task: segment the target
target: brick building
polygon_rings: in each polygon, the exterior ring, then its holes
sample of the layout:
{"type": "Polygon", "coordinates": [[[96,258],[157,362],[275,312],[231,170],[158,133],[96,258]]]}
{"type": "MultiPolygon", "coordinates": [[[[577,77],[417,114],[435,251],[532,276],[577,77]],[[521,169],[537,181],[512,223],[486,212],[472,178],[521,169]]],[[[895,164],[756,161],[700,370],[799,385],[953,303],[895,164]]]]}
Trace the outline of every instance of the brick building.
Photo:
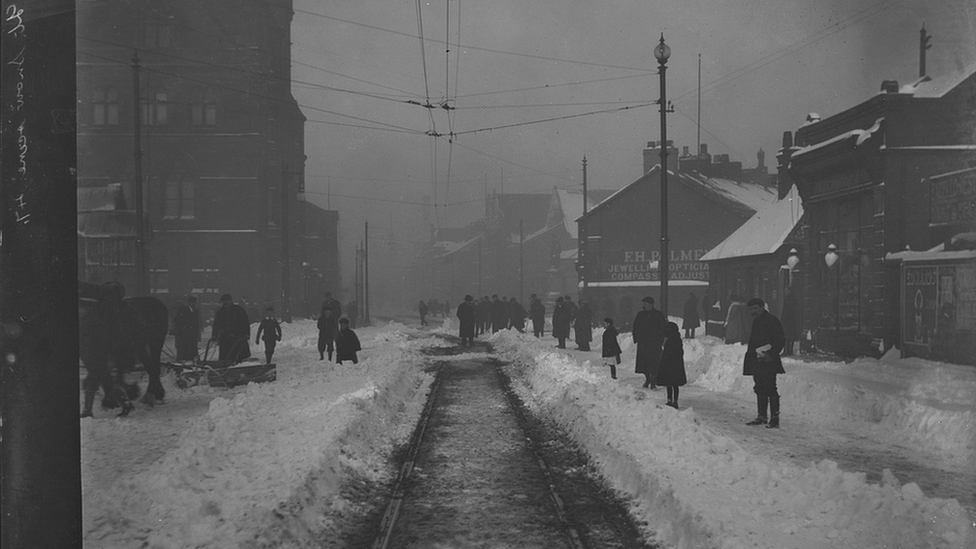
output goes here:
{"type": "MultiPolygon", "coordinates": [[[[290,26],[293,15],[291,0],[239,0],[154,2],[143,0],[109,3],[84,0],[78,4],[78,184],[83,190],[118,185],[132,215],[137,202],[135,144],[137,121],[139,130],[142,198],[149,292],[177,301],[187,294],[197,295],[206,307],[224,293],[261,305],[273,304],[281,315],[305,309],[305,301],[321,301],[321,288],[338,288],[337,215],[304,202],[304,117],[290,91],[290,26]]],[[[92,257],[93,233],[80,235],[80,258],[92,257]]],[[[91,266],[80,265],[80,277],[92,276],[91,266]]],[[[140,288],[137,278],[129,288],[140,288]]]]}
{"type": "MultiPolygon", "coordinates": [[[[893,81],[884,81],[878,94],[842,112],[824,118],[811,114],[781,155],[781,193],[795,184],[802,198],[804,210],[804,241],[799,253],[805,268],[802,275],[802,310],[807,342],[820,350],[847,356],[877,355],[896,345],[904,350],[902,272],[897,253],[908,250],[925,251],[952,241],[958,234],[973,230],[972,216],[947,216],[945,210],[958,200],[939,200],[937,176],[976,166],[976,64],[955,73],[933,78],[926,76],[904,87],[893,81]]],[[[971,292],[958,288],[960,299],[972,299],[971,292]]],[[[973,202],[972,193],[959,199],[973,202]]]]}

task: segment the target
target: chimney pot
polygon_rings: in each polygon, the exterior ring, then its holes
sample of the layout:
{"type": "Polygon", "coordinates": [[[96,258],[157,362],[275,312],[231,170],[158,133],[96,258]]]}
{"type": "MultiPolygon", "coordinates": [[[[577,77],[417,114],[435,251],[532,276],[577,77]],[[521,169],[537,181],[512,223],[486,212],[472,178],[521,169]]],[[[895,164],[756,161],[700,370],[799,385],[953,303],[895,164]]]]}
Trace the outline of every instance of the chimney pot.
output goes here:
{"type": "Polygon", "coordinates": [[[898,93],[899,87],[897,80],[883,80],[881,87],[881,91],[888,93],[898,93]]]}

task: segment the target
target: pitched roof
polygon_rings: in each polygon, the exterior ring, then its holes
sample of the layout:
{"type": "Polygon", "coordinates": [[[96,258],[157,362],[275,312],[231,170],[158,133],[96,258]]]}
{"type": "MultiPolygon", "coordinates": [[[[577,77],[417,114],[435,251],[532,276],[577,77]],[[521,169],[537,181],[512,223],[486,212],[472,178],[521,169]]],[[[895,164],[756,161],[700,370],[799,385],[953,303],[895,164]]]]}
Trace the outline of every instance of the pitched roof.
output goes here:
{"type": "Polygon", "coordinates": [[[765,206],[723,241],[704,255],[701,260],[706,261],[771,254],[777,251],[799,222],[803,212],[801,200],[794,186],[788,195],[782,199],[765,206]]]}
{"type": "MultiPolygon", "coordinates": [[[[707,177],[697,173],[675,172],[668,170],[668,186],[679,184],[711,200],[719,203],[744,217],[749,216],[776,200],[776,194],[775,190],[756,183],[742,182],[729,179],[707,177]]],[[[660,165],[658,164],[641,177],[615,192],[591,209],[596,210],[616,199],[623,192],[649,179],[657,181],[660,176],[660,165]]]]}
{"type": "Polygon", "coordinates": [[[901,93],[909,93],[918,98],[940,98],[950,91],[954,89],[967,79],[976,74],[976,61],[968,66],[947,74],[936,76],[937,77],[924,76],[912,83],[902,86],[899,91],[901,93]]]}

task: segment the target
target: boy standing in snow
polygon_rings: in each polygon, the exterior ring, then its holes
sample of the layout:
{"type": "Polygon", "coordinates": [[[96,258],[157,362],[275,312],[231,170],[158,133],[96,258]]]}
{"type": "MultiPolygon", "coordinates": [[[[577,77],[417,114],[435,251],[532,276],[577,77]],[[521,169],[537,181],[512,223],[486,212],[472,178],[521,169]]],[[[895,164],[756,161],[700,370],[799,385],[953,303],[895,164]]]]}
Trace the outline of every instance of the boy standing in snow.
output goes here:
{"type": "Polygon", "coordinates": [[[282,333],[279,322],[274,317],[274,311],[273,307],[266,307],[265,316],[262,320],[257,331],[255,344],[258,344],[263,338],[265,349],[266,363],[271,365],[271,360],[275,350],[276,342],[281,340],[282,333]]]}
{"type": "Polygon", "coordinates": [[[358,364],[357,351],[361,351],[361,346],[357,336],[354,331],[349,328],[349,320],[346,318],[340,318],[339,323],[340,327],[335,339],[336,347],[336,360],[339,365],[345,360],[351,360],[354,364],[358,364]]]}
{"type": "Polygon", "coordinates": [[[620,356],[622,351],[617,340],[618,333],[613,324],[613,320],[609,317],[604,319],[605,326],[605,330],[602,337],[602,356],[604,360],[604,365],[609,366],[612,379],[617,379],[616,372],[616,365],[621,362],[620,356]]]}
{"type": "Polygon", "coordinates": [[[677,409],[678,403],[679,387],[687,383],[687,380],[683,357],[683,345],[681,335],[677,324],[673,322],[668,322],[665,329],[665,340],[662,353],[660,368],[658,376],[658,384],[665,386],[667,391],[667,405],[677,409]]]}

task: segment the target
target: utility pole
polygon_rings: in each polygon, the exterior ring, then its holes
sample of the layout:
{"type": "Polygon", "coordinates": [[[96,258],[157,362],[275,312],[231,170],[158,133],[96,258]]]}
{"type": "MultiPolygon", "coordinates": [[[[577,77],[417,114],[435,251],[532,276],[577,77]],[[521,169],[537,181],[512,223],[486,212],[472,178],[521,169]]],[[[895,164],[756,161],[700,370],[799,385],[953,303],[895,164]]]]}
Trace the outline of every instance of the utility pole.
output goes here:
{"type": "Polygon", "coordinates": [[[588,288],[588,260],[587,256],[588,252],[587,246],[588,246],[586,223],[586,215],[588,211],[587,204],[587,160],[584,154],[582,163],[583,167],[583,218],[578,225],[578,242],[577,259],[578,271],[583,283],[583,295],[586,296],[588,288]]]}
{"type": "Polygon", "coordinates": [[[282,223],[281,230],[281,279],[282,319],[286,322],[290,322],[290,293],[289,289],[290,285],[290,259],[289,255],[290,239],[290,227],[291,221],[290,217],[289,196],[289,177],[287,172],[282,171],[281,197],[282,223]]]}
{"type": "Polygon", "coordinates": [[[368,256],[369,239],[368,220],[365,224],[365,233],[363,257],[364,265],[364,297],[365,317],[366,325],[370,325],[369,283],[369,254],[368,256]]]}
{"type": "Polygon", "coordinates": [[[135,295],[143,296],[149,294],[148,271],[146,252],[146,229],[143,193],[142,155],[141,144],[141,114],[139,64],[138,52],[134,49],[133,64],[134,124],[134,136],[133,140],[134,150],[134,193],[136,224],[135,260],[136,266],[136,282],[135,295]]]}
{"type": "Polygon", "coordinates": [[[920,52],[919,73],[919,77],[923,77],[926,76],[926,50],[930,49],[931,45],[929,42],[933,36],[927,34],[924,23],[920,31],[920,52]]]}
{"type": "Polygon", "coordinates": [[[524,245],[523,221],[521,218],[519,221],[519,274],[520,278],[519,299],[520,304],[524,299],[524,255],[523,251],[524,245]]]}

